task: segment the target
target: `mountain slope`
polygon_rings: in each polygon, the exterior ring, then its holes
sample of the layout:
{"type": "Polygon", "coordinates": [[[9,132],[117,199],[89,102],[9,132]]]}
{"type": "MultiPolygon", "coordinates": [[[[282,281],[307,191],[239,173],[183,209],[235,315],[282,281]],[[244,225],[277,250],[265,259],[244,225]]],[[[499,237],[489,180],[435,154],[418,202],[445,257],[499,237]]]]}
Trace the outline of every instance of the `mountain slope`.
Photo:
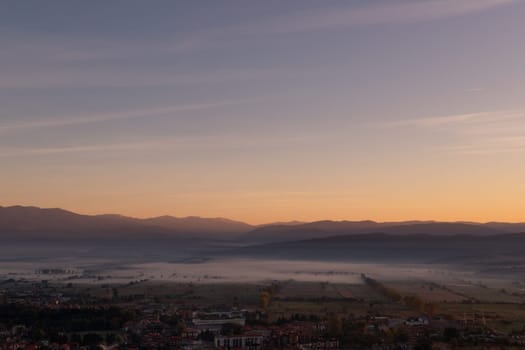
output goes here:
{"type": "Polygon", "coordinates": [[[379,223],[372,221],[321,221],[306,224],[291,226],[277,225],[258,228],[242,236],[244,242],[261,243],[278,242],[300,240],[327,237],[337,235],[359,234],[379,232],[398,235],[415,234],[446,235],[456,235],[460,234],[479,235],[488,235],[507,232],[518,232],[520,231],[507,231],[497,226],[493,227],[484,224],[470,223],[458,223],[426,222],[412,221],[392,223],[388,222],[383,223],[379,223]]]}
{"type": "Polygon", "coordinates": [[[61,209],[44,209],[33,207],[11,206],[13,207],[0,207],[0,233],[1,237],[20,238],[68,238],[72,239],[87,238],[141,238],[164,237],[199,238],[230,238],[253,228],[249,224],[219,218],[210,219],[197,217],[179,218],[169,216],[147,219],[139,219],[116,215],[81,215],[61,209]]]}
{"type": "Polygon", "coordinates": [[[467,235],[482,236],[525,231],[525,223],[503,223],[493,222],[484,224],[460,222],[453,223],[425,221],[387,222],[382,223],[371,221],[321,221],[309,223],[301,223],[295,222],[254,226],[241,222],[220,218],[211,218],[191,217],[179,218],[171,216],[165,216],[143,219],[132,218],[119,215],[82,215],[61,209],[46,209],[18,206],[0,207],[0,237],[33,238],[142,238],[167,237],[188,238],[238,239],[242,244],[251,244],[302,240],[340,235],[359,234],[379,232],[396,235],[426,234],[431,235],[467,235]]]}
{"type": "Polygon", "coordinates": [[[524,262],[522,248],[525,244],[525,234],[501,234],[482,236],[476,236],[464,234],[458,235],[434,235],[424,234],[402,235],[394,235],[382,233],[367,233],[369,234],[346,235],[315,239],[255,245],[237,249],[226,253],[230,256],[271,259],[285,259],[331,261],[345,261],[386,263],[463,263],[482,264],[492,262],[502,263],[506,266],[516,261],[524,262]]]}
{"type": "Polygon", "coordinates": [[[204,232],[222,234],[237,234],[244,233],[253,229],[253,226],[245,223],[222,218],[204,218],[193,216],[181,218],[170,216],[163,216],[159,217],[140,220],[144,223],[156,226],[175,229],[189,233],[206,233],[204,232]]]}

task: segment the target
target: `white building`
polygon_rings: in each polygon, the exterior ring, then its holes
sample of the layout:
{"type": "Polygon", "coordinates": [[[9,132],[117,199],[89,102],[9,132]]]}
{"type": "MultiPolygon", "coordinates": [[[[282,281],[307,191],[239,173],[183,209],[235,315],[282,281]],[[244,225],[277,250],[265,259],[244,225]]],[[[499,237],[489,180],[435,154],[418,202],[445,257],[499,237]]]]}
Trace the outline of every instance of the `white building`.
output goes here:
{"type": "Polygon", "coordinates": [[[214,340],[214,344],[216,349],[239,349],[254,350],[258,350],[262,349],[263,345],[264,336],[257,334],[244,334],[246,335],[224,336],[216,336],[214,340]]]}

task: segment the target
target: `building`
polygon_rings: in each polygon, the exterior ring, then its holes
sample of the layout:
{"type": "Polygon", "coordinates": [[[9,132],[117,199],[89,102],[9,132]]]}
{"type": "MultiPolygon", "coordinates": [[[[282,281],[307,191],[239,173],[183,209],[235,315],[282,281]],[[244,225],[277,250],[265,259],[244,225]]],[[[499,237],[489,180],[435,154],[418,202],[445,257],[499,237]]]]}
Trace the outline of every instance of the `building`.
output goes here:
{"type": "Polygon", "coordinates": [[[214,344],[216,349],[236,349],[255,350],[259,350],[263,348],[264,336],[260,334],[256,333],[248,333],[243,335],[223,336],[216,336],[214,340],[214,344]]]}

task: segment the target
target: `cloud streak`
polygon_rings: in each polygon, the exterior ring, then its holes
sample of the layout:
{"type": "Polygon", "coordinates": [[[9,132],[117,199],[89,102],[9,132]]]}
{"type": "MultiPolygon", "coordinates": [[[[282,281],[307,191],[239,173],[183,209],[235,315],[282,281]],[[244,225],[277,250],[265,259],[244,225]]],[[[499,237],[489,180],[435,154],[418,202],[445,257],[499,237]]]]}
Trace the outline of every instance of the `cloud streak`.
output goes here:
{"type": "Polygon", "coordinates": [[[32,66],[17,68],[16,63],[9,63],[11,70],[3,73],[0,82],[0,89],[42,89],[70,87],[77,88],[96,87],[119,88],[142,87],[140,88],[171,86],[184,86],[200,84],[208,85],[229,82],[242,82],[274,77],[276,72],[266,69],[240,69],[220,70],[207,73],[183,74],[173,69],[161,69],[146,67],[140,69],[110,65],[99,65],[81,69],[74,67],[66,68],[62,67],[58,68],[53,65],[45,68],[32,66]]]}
{"type": "Polygon", "coordinates": [[[123,151],[147,149],[153,149],[173,147],[177,143],[153,142],[139,142],[135,143],[127,143],[113,144],[95,145],[73,146],[40,148],[30,148],[10,149],[0,153],[0,157],[11,157],[32,156],[51,155],[73,153],[86,153],[108,151],[123,151]]]}
{"type": "Polygon", "coordinates": [[[402,120],[381,124],[382,127],[407,127],[425,129],[432,131],[439,131],[453,135],[460,140],[458,144],[441,147],[437,150],[468,155],[482,155],[508,153],[525,152],[525,110],[503,110],[499,111],[482,112],[402,120]]]}
{"type": "Polygon", "coordinates": [[[504,121],[520,120],[521,118],[525,117],[525,111],[517,110],[501,110],[503,111],[480,112],[460,114],[442,116],[418,118],[400,120],[391,122],[383,123],[384,126],[404,126],[427,127],[434,127],[467,124],[473,125],[477,124],[498,123],[504,121]]]}
{"type": "Polygon", "coordinates": [[[289,33],[296,34],[332,29],[342,29],[359,26],[410,23],[444,19],[488,10],[516,2],[516,0],[434,0],[416,1],[405,1],[369,2],[360,6],[344,6],[296,12],[281,16],[276,16],[188,33],[181,36],[166,35],[157,39],[133,38],[126,37],[110,38],[89,36],[51,35],[20,33],[0,36],[0,45],[10,49],[0,55],[0,65],[9,69],[1,69],[0,88],[7,89],[82,87],[102,87],[119,88],[185,85],[257,80],[284,73],[290,70],[275,70],[250,68],[242,70],[224,70],[205,73],[189,74],[173,69],[140,65],[150,59],[176,57],[215,47],[223,47],[232,43],[251,42],[256,39],[289,33]],[[137,66],[120,65],[122,59],[137,63],[137,66]],[[88,63],[97,65],[85,67],[88,63]]]}
{"type": "Polygon", "coordinates": [[[282,33],[295,33],[326,29],[342,28],[355,26],[385,24],[395,24],[437,20],[460,16],[483,11],[515,2],[517,0],[429,0],[425,1],[411,1],[395,2],[391,1],[372,5],[368,2],[366,6],[340,8],[329,10],[298,13],[271,20],[267,22],[262,22],[254,27],[258,32],[282,33]]]}
{"type": "Polygon", "coordinates": [[[195,104],[191,104],[175,106],[159,107],[124,111],[120,111],[104,113],[65,117],[64,118],[33,121],[20,123],[0,124],[0,133],[5,132],[29,129],[55,127],[96,123],[118,120],[122,120],[140,118],[144,118],[188,111],[210,109],[246,103],[251,100],[234,100],[195,104]]]}
{"type": "Polygon", "coordinates": [[[257,147],[263,145],[287,145],[295,143],[310,143],[313,141],[325,140],[329,139],[330,135],[318,134],[320,135],[295,135],[247,136],[239,137],[238,135],[226,134],[221,135],[189,136],[149,140],[132,141],[120,143],[74,145],[67,145],[56,147],[41,147],[11,148],[5,147],[0,150],[0,158],[10,158],[40,156],[51,155],[60,155],[82,153],[122,152],[135,151],[155,151],[184,149],[185,151],[189,148],[216,151],[220,149],[242,147],[243,149],[247,147],[257,147]]]}
{"type": "Polygon", "coordinates": [[[514,137],[511,136],[507,137],[498,137],[486,138],[482,140],[475,140],[477,141],[443,148],[444,150],[459,154],[470,155],[485,155],[511,153],[520,153],[525,152],[525,136],[518,136],[514,137]]]}
{"type": "Polygon", "coordinates": [[[0,37],[0,44],[11,48],[1,56],[17,61],[26,58],[32,59],[36,53],[40,61],[47,58],[51,61],[68,61],[117,60],[124,58],[176,54],[188,54],[211,47],[223,46],[229,42],[240,39],[252,40],[254,36],[294,33],[301,33],[321,30],[373,25],[410,23],[439,20],[477,13],[518,2],[518,0],[411,0],[405,1],[366,2],[363,6],[346,6],[312,10],[297,11],[285,15],[254,19],[249,22],[236,23],[226,26],[187,33],[183,36],[167,36],[156,39],[127,38],[109,39],[102,37],[92,37],[88,36],[72,38],[66,34],[58,35],[41,35],[34,37],[19,33],[14,42],[5,37],[0,37]]]}

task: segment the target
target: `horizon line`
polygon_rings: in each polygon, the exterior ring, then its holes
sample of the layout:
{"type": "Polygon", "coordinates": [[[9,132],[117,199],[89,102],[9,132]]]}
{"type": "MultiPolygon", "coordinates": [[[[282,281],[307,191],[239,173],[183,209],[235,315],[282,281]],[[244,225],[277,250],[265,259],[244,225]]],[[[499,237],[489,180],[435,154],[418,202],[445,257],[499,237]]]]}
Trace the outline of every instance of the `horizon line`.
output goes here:
{"type": "Polygon", "coordinates": [[[0,205],[0,209],[15,208],[30,208],[44,210],[60,210],[74,214],[84,216],[104,216],[111,215],[124,217],[134,219],[142,220],[158,218],[167,216],[168,217],[183,219],[192,218],[207,219],[226,220],[240,223],[255,227],[292,223],[303,224],[309,224],[323,222],[373,222],[379,224],[387,224],[406,223],[410,222],[417,223],[444,223],[467,224],[476,224],[481,225],[493,223],[514,224],[525,224],[525,220],[521,221],[490,220],[486,221],[466,220],[448,220],[426,219],[403,219],[389,220],[367,219],[350,219],[330,218],[315,220],[306,220],[308,221],[294,219],[284,220],[279,220],[255,224],[241,219],[237,219],[221,216],[207,216],[193,215],[177,216],[173,214],[161,214],[153,216],[146,216],[126,215],[112,212],[84,213],[80,211],[72,210],[61,207],[47,207],[32,205],[13,204],[11,205],[0,205]]]}

